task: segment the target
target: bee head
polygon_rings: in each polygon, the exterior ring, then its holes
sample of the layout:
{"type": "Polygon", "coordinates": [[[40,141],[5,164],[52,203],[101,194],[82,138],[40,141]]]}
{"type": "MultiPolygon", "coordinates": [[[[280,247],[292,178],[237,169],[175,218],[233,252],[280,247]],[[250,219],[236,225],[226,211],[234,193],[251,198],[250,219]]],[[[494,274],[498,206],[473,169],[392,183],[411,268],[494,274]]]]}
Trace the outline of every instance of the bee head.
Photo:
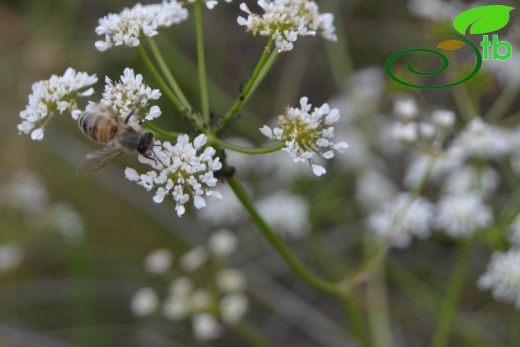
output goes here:
{"type": "Polygon", "coordinates": [[[154,140],[154,135],[150,132],[144,132],[142,136],[138,145],[137,150],[140,154],[145,155],[147,155],[150,151],[153,146],[154,140]]]}

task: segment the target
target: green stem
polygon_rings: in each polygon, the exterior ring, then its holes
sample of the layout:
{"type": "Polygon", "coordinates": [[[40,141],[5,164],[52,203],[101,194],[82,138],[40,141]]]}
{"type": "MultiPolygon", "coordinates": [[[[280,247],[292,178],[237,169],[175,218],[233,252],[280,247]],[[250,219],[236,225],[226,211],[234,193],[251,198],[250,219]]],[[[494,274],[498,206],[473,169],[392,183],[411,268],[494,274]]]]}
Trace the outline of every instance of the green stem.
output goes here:
{"type": "Polygon", "coordinates": [[[209,142],[216,145],[221,147],[227,149],[237,152],[248,154],[265,154],[275,152],[279,150],[285,146],[285,144],[281,143],[277,145],[271,147],[263,148],[249,148],[235,145],[224,141],[215,137],[212,137],[209,142]]]}
{"type": "Polygon", "coordinates": [[[239,335],[252,346],[259,347],[275,347],[277,346],[273,343],[259,331],[244,322],[241,322],[235,325],[229,326],[229,328],[239,335]]]}
{"type": "Polygon", "coordinates": [[[486,121],[491,122],[499,120],[507,111],[511,105],[517,98],[518,94],[520,91],[520,83],[516,79],[512,79],[505,88],[489,109],[484,118],[486,121]]]}
{"type": "Polygon", "coordinates": [[[188,112],[192,110],[192,108],[188,101],[184,95],[180,87],[175,80],[162,55],[153,38],[147,36],[147,40],[149,44],[153,54],[159,65],[159,67],[166,78],[166,80],[173,91],[178,98],[185,109],[188,112]]]}
{"type": "Polygon", "coordinates": [[[219,125],[215,127],[214,132],[216,133],[221,130],[232,120],[243,105],[249,98],[261,81],[274,62],[274,61],[278,55],[278,51],[274,49],[274,43],[273,39],[270,39],[256,67],[240,95],[235,101],[231,108],[225,115],[219,125]]]}
{"type": "Polygon", "coordinates": [[[437,318],[437,327],[430,347],[442,347],[446,346],[454,325],[455,318],[457,313],[457,304],[461,294],[465,280],[466,275],[468,268],[470,249],[470,244],[468,240],[460,240],[457,257],[445,295],[441,303],[437,318]]]}
{"type": "Polygon", "coordinates": [[[263,235],[271,245],[278,253],[297,276],[312,287],[322,292],[340,298],[349,317],[353,332],[361,346],[368,347],[368,341],[364,331],[360,313],[358,308],[354,305],[349,293],[341,291],[337,285],[316,276],[312,273],[295,258],[283,242],[279,236],[264,220],[260,215],[252,201],[245,190],[233,175],[226,180],[237,197],[248,212],[250,216],[263,235]]]}
{"type": "Polygon", "coordinates": [[[206,76],[204,45],[203,30],[202,26],[201,3],[200,1],[197,1],[194,6],[195,10],[196,33],[197,37],[197,44],[198,66],[199,81],[201,97],[202,109],[202,113],[205,124],[209,126],[210,119],[209,110],[209,100],[207,83],[206,76]]]}
{"type": "Polygon", "coordinates": [[[158,127],[147,121],[144,121],[142,124],[143,127],[150,130],[155,134],[171,140],[175,140],[179,137],[178,136],[182,135],[181,133],[173,132],[169,132],[162,129],[158,127]]]}
{"type": "Polygon", "coordinates": [[[160,87],[161,89],[172,103],[178,110],[182,112],[183,108],[179,100],[168,86],[155,67],[152,62],[142,45],[138,45],[138,50],[145,64],[160,87]]]}
{"type": "Polygon", "coordinates": [[[468,122],[479,116],[479,112],[478,107],[474,101],[471,97],[468,90],[465,85],[460,85],[453,89],[453,94],[455,102],[460,113],[466,122],[468,122]]]}
{"type": "Polygon", "coordinates": [[[385,282],[386,274],[384,264],[378,268],[378,272],[367,282],[366,294],[368,298],[366,307],[368,324],[370,330],[371,342],[371,346],[376,347],[393,347],[393,342],[388,309],[388,303],[387,292],[385,282]]]}
{"type": "Polygon", "coordinates": [[[372,251],[367,255],[365,259],[361,265],[352,276],[345,280],[339,283],[339,285],[342,290],[351,290],[361,284],[365,282],[376,272],[378,268],[381,264],[387,253],[387,248],[383,242],[378,242],[372,251]]]}

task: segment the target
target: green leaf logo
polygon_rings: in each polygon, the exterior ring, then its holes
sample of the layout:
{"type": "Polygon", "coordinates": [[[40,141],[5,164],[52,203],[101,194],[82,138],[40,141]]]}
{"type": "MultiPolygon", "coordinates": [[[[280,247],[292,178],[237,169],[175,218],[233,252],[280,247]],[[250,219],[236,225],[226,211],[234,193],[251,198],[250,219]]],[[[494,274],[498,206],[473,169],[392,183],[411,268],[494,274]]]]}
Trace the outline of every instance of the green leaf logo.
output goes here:
{"type": "Polygon", "coordinates": [[[509,6],[501,5],[489,5],[485,6],[482,6],[465,11],[459,14],[453,21],[454,28],[464,36],[468,27],[470,27],[470,34],[484,34],[496,31],[506,26],[509,20],[509,14],[514,8],[509,6]]]}

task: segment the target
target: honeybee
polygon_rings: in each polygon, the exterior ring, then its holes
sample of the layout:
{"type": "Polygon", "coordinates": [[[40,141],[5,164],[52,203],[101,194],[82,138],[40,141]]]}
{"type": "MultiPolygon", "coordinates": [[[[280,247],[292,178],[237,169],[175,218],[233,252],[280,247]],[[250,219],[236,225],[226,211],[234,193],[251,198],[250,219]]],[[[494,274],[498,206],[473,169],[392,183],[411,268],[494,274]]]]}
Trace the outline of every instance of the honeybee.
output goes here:
{"type": "Polygon", "coordinates": [[[97,110],[91,111],[86,111],[82,113],[78,120],[78,124],[81,131],[89,138],[97,142],[106,144],[106,147],[100,150],[89,153],[77,170],[76,175],[81,177],[93,174],[102,168],[115,158],[124,153],[138,152],[146,157],[150,157],[154,144],[154,135],[150,132],[142,132],[127,123],[137,110],[134,108],[130,111],[123,122],[110,108],[105,111],[99,108],[97,110]]]}

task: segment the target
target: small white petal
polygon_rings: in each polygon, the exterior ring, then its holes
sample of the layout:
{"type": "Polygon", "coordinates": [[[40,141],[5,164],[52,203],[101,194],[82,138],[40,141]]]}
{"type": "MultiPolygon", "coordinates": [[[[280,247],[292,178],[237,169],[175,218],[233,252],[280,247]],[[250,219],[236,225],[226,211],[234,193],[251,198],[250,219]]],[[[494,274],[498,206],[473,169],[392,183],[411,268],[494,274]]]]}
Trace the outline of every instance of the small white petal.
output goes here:
{"type": "Polygon", "coordinates": [[[325,168],[321,166],[316,164],[312,164],[313,173],[317,176],[320,176],[326,173],[326,172],[325,168]]]}
{"type": "Polygon", "coordinates": [[[273,139],[273,133],[270,127],[269,127],[265,125],[261,128],[260,127],[260,132],[267,137],[271,139],[273,139]]]}
{"type": "Polygon", "coordinates": [[[42,140],[44,136],[44,132],[42,128],[40,128],[33,130],[31,133],[31,138],[32,140],[36,140],[38,141],[42,140]]]}

